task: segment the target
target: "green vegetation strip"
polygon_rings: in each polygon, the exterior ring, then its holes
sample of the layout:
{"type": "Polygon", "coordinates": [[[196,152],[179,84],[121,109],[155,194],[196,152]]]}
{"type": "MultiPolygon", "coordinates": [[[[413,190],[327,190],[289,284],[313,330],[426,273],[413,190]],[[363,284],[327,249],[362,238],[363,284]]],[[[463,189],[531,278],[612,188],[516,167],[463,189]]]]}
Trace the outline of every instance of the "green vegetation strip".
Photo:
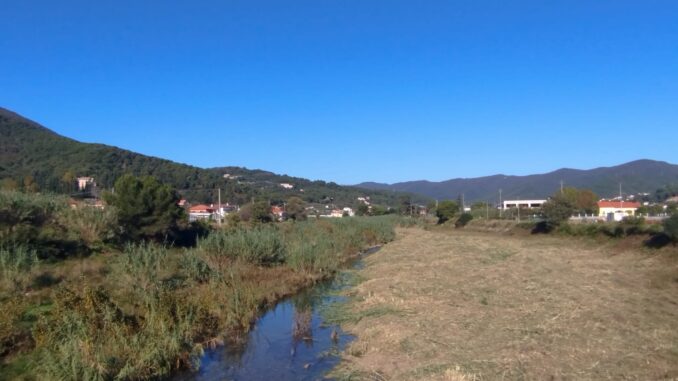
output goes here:
{"type": "MultiPolygon", "coordinates": [[[[262,307],[317,281],[335,274],[347,260],[366,248],[393,240],[399,219],[390,216],[339,219],[234,227],[216,231],[199,240],[194,248],[178,248],[156,243],[143,242],[114,246],[106,243],[107,229],[97,230],[96,221],[105,220],[108,212],[93,210],[86,213],[73,213],[62,198],[14,193],[0,198],[0,211],[8,211],[16,217],[16,223],[0,225],[0,325],[0,379],[147,379],[165,376],[178,368],[197,368],[203,350],[223,341],[223,333],[246,331],[262,307]],[[77,255],[54,256],[50,250],[62,244],[59,240],[81,237],[82,228],[91,233],[77,243],[90,249],[77,255]],[[93,245],[101,247],[100,252],[91,249],[93,245]]],[[[347,318],[354,320],[396,311],[370,310],[347,318]]]]}

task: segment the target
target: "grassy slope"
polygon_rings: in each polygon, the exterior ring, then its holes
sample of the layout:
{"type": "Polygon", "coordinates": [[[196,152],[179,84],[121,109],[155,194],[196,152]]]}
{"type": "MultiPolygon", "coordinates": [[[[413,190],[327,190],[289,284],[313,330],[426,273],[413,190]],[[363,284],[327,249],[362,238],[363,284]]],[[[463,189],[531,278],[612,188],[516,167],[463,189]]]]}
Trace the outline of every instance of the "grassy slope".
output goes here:
{"type": "Polygon", "coordinates": [[[678,287],[675,281],[678,265],[676,258],[597,244],[592,246],[590,241],[539,236],[519,237],[496,234],[409,229],[401,232],[395,242],[367,259],[367,267],[358,274],[364,281],[353,291],[356,296],[341,317],[349,331],[359,337],[347,351],[338,379],[440,380],[547,379],[658,379],[678,377],[678,287]]]}

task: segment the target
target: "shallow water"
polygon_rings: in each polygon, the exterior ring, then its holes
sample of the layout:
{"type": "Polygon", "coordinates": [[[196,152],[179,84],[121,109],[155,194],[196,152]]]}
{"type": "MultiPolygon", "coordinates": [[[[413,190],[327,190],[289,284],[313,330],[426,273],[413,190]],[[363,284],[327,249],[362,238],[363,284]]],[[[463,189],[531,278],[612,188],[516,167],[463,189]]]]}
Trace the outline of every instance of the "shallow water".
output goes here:
{"type": "MultiPolygon", "coordinates": [[[[343,300],[335,293],[348,285],[348,281],[346,275],[341,275],[330,281],[321,283],[279,303],[264,313],[254,324],[243,343],[239,345],[229,344],[206,352],[202,358],[199,372],[181,372],[170,379],[176,381],[221,380],[325,380],[324,375],[339,363],[339,354],[352,339],[350,335],[344,334],[338,326],[325,324],[319,311],[331,304],[343,300]]],[[[353,262],[353,267],[358,268],[362,266],[361,260],[353,262]]],[[[365,254],[375,252],[378,248],[369,249],[365,254]]]]}

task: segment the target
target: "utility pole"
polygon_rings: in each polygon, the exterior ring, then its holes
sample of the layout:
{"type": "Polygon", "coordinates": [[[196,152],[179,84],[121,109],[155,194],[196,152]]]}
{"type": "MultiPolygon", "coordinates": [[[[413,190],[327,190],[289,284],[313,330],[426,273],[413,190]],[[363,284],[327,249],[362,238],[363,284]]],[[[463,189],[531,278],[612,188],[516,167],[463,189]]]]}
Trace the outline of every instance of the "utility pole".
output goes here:
{"type": "Polygon", "coordinates": [[[520,221],[520,204],[518,201],[517,205],[516,210],[517,208],[517,220],[520,221]]]}
{"type": "Polygon", "coordinates": [[[222,219],[223,215],[222,214],[223,208],[221,204],[221,191],[219,187],[218,190],[218,224],[220,228],[222,224],[222,219]]]}
{"type": "Polygon", "coordinates": [[[620,181],[619,186],[619,190],[620,204],[620,208],[623,208],[623,199],[622,188],[622,184],[620,181]]]}
{"type": "Polygon", "coordinates": [[[464,193],[462,193],[461,196],[462,204],[461,209],[462,215],[465,211],[465,206],[464,197],[464,193]]]}
{"type": "Polygon", "coordinates": [[[486,220],[489,220],[489,202],[486,202],[486,220]]]}
{"type": "Polygon", "coordinates": [[[499,189],[499,202],[500,214],[500,218],[504,217],[503,216],[503,211],[502,194],[502,189],[499,189]]]}

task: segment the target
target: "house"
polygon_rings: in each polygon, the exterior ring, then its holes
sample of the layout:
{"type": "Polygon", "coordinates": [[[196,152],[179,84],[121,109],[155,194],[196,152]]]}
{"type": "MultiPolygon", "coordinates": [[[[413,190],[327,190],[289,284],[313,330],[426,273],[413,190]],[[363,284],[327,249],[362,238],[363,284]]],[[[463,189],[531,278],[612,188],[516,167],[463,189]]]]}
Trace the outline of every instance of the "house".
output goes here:
{"type": "Polygon", "coordinates": [[[188,201],[184,199],[180,199],[177,205],[183,208],[190,206],[190,203],[188,201]]]}
{"type": "Polygon", "coordinates": [[[223,221],[226,217],[228,215],[231,213],[236,212],[240,209],[235,205],[231,205],[228,203],[224,204],[210,204],[210,207],[215,210],[214,214],[214,218],[216,219],[220,219],[223,221]]]}
{"type": "Polygon", "coordinates": [[[615,201],[602,200],[598,202],[599,213],[599,217],[603,218],[609,221],[620,221],[625,218],[630,216],[634,216],[637,209],[641,206],[639,202],[625,201],[621,200],[615,201]]]}
{"type": "Polygon", "coordinates": [[[285,215],[284,207],[278,206],[272,206],[271,209],[271,214],[273,214],[276,218],[276,219],[280,221],[284,219],[285,215]]]}
{"type": "Polygon", "coordinates": [[[78,186],[78,190],[81,191],[85,190],[89,185],[94,185],[94,178],[92,177],[78,177],[77,180],[78,186]]]}
{"type": "Polygon", "coordinates": [[[287,189],[293,189],[294,187],[294,185],[293,184],[285,183],[281,183],[279,184],[282,188],[287,189]]]}
{"type": "Polygon", "coordinates": [[[522,209],[539,208],[548,200],[504,200],[502,206],[503,210],[514,208],[518,207],[522,209]]]}
{"type": "Polygon", "coordinates": [[[671,203],[678,203],[678,196],[675,196],[671,197],[665,200],[665,202],[666,204],[671,203]]]}
{"type": "Polygon", "coordinates": [[[342,211],[347,215],[351,217],[355,216],[355,213],[353,209],[349,207],[344,207],[342,211]]]}
{"type": "Polygon", "coordinates": [[[344,216],[344,210],[340,209],[333,209],[330,214],[329,216],[332,217],[336,218],[340,218],[344,216]]]}
{"type": "Polygon", "coordinates": [[[211,220],[215,213],[215,209],[211,206],[203,204],[199,204],[189,208],[189,221],[191,222],[199,220],[211,220]]]}

